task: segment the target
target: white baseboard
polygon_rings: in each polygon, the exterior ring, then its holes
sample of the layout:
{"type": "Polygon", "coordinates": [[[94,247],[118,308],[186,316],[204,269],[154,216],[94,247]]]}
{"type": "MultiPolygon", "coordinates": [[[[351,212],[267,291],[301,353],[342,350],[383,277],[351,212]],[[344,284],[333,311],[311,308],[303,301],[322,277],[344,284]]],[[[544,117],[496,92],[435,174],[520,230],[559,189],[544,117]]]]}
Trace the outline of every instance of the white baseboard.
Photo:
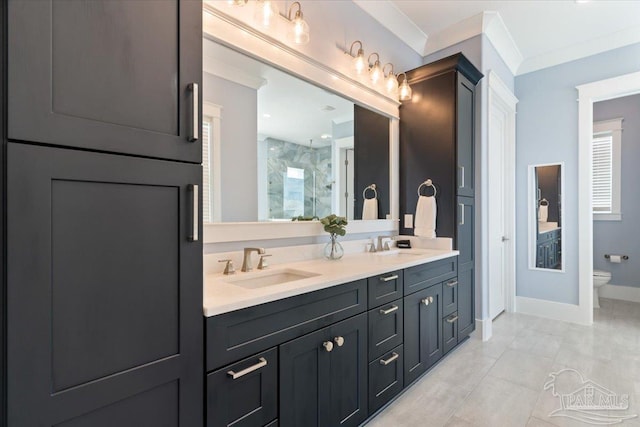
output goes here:
{"type": "Polygon", "coordinates": [[[582,324],[590,324],[584,318],[583,314],[580,310],[578,305],[569,304],[533,298],[524,297],[520,296],[516,296],[516,312],[541,317],[568,322],[582,324]]]}
{"type": "Polygon", "coordinates": [[[604,298],[628,301],[635,302],[640,302],[640,287],[634,287],[615,285],[607,284],[602,286],[599,290],[599,295],[604,298]]]}
{"type": "Polygon", "coordinates": [[[488,341],[492,336],[492,319],[476,319],[476,325],[482,341],[488,341]]]}

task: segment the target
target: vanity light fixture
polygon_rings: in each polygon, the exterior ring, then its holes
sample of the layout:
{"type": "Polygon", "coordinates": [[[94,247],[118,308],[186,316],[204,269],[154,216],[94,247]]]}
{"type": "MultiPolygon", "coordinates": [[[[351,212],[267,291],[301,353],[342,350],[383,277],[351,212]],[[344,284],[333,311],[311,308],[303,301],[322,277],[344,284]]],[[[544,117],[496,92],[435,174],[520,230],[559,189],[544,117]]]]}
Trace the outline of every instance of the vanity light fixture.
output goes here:
{"type": "Polygon", "coordinates": [[[287,32],[287,38],[296,45],[304,45],[308,43],[310,39],[310,34],[309,26],[303,18],[303,15],[300,3],[297,1],[292,3],[288,11],[288,19],[290,22],[290,27],[287,32]],[[291,13],[294,6],[297,6],[298,10],[296,11],[293,20],[291,17],[291,13]]]}
{"type": "Polygon", "coordinates": [[[369,71],[371,81],[375,85],[379,83],[382,79],[384,74],[381,65],[380,67],[380,62],[378,53],[374,52],[375,53],[370,54],[368,60],[369,64],[371,64],[370,58],[375,54],[376,59],[369,71]]]}
{"type": "Polygon", "coordinates": [[[411,99],[412,97],[412,90],[409,84],[405,73],[401,73],[398,75],[398,79],[400,76],[404,76],[404,80],[402,82],[399,87],[399,100],[402,101],[406,101],[411,99]]]}
{"type": "Polygon", "coordinates": [[[396,76],[393,71],[393,64],[387,62],[383,68],[383,74],[388,65],[391,68],[385,78],[385,87],[388,94],[394,94],[398,89],[398,81],[396,76]]]}
{"type": "Polygon", "coordinates": [[[351,45],[349,52],[344,52],[353,57],[352,61],[353,67],[357,74],[360,75],[364,72],[367,67],[366,61],[365,60],[363,46],[361,41],[355,40],[351,45]],[[359,47],[355,56],[353,54],[353,47],[358,43],[359,47]]]}
{"type": "Polygon", "coordinates": [[[239,7],[243,6],[247,4],[248,0],[227,0],[227,4],[231,6],[239,6],[239,7]]]}
{"type": "Polygon", "coordinates": [[[255,7],[254,20],[258,26],[267,29],[271,28],[275,26],[277,22],[276,20],[278,16],[278,10],[277,6],[274,1],[268,0],[257,0],[255,7]]]}

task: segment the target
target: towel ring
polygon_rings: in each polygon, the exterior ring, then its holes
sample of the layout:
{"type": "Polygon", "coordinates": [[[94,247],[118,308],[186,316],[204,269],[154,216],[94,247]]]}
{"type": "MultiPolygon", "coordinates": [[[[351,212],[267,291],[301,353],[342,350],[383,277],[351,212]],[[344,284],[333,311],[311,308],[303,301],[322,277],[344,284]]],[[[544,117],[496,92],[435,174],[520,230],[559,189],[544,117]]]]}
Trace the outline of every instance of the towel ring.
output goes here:
{"type": "Polygon", "coordinates": [[[549,203],[544,197],[540,202],[540,206],[548,206],[549,204],[549,203]]]}
{"type": "Polygon", "coordinates": [[[374,196],[373,199],[377,199],[378,198],[378,194],[376,188],[376,184],[372,184],[369,186],[365,187],[365,188],[363,191],[363,198],[366,199],[367,199],[366,195],[366,191],[368,190],[372,190],[374,192],[374,196]]]}
{"type": "Polygon", "coordinates": [[[417,192],[417,193],[420,198],[421,194],[420,191],[423,186],[430,187],[432,187],[434,194],[433,192],[433,197],[435,197],[437,193],[436,187],[433,184],[431,179],[428,179],[419,185],[417,192]]]}

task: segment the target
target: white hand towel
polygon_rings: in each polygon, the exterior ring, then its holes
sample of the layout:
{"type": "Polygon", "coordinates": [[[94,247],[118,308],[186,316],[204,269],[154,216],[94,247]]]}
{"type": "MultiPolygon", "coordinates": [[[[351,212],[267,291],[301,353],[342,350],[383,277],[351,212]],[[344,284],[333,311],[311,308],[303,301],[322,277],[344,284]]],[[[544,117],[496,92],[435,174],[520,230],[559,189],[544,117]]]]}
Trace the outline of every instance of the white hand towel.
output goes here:
{"type": "Polygon", "coordinates": [[[539,208],[539,215],[538,220],[541,222],[547,222],[548,218],[548,205],[540,205],[539,208]]]}
{"type": "Polygon", "coordinates": [[[365,199],[363,204],[362,219],[365,220],[378,220],[378,200],[375,198],[371,198],[369,199],[365,199]]]}
{"type": "Polygon", "coordinates": [[[431,238],[436,238],[436,234],[435,230],[436,226],[437,206],[435,197],[431,196],[419,196],[416,208],[414,236],[417,236],[431,238]]]}

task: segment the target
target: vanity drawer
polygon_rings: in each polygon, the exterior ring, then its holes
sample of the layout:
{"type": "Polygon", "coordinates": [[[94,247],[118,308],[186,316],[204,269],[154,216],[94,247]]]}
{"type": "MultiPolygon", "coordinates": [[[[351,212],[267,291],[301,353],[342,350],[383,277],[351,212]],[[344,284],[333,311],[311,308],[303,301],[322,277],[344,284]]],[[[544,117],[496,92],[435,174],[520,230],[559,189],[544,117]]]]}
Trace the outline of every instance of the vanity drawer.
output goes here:
{"type": "Polygon", "coordinates": [[[457,275],[457,257],[452,257],[432,262],[425,264],[412,267],[405,269],[404,276],[404,295],[408,295],[417,291],[452,278],[457,275]]]}
{"type": "Polygon", "coordinates": [[[367,280],[363,280],[348,283],[272,302],[206,318],[206,369],[210,371],[243,358],[355,315],[367,311],[367,280]]]}
{"type": "Polygon", "coordinates": [[[368,281],[368,306],[370,309],[381,305],[386,304],[403,296],[403,270],[398,270],[392,272],[369,278],[368,281]]]}
{"type": "Polygon", "coordinates": [[[457,277],[445,281],[442,286],[443,292],[442,296],[443,304],[443,316],[447,316],[452,313],[456,312],[458,309],[458,282],[457,277]]]}
{"type": "Polygon", "coordinates": [[[373,361],[369,364],[369,413],[372,414],[383,406],[399,393],[403,388],[403,363],[404,359],[403,346],[400,345],[373,361]]]}
{"type": "Polygon", "coordinates": [[[277,347],[223,368],[207,375],[207,402],[206,407],[207,427],[225,427],[231,425],[260,427],[269,424],[277,418],[278,404],[278,356],[277,347]]]}
{"type": "Polygon", "coordinates": [[[445,354],[457,345],[458,341],[458,316],[457,311],[444,318],[442,322],[443,338],[443,353],[445,354]]]}
{"type": "Polygon", "coordinates": [[[372,360],[381,356],[403,342],[403,300],[399,299],[388,304],[383,305],[368,312],[368,360],[372,360]]]}

